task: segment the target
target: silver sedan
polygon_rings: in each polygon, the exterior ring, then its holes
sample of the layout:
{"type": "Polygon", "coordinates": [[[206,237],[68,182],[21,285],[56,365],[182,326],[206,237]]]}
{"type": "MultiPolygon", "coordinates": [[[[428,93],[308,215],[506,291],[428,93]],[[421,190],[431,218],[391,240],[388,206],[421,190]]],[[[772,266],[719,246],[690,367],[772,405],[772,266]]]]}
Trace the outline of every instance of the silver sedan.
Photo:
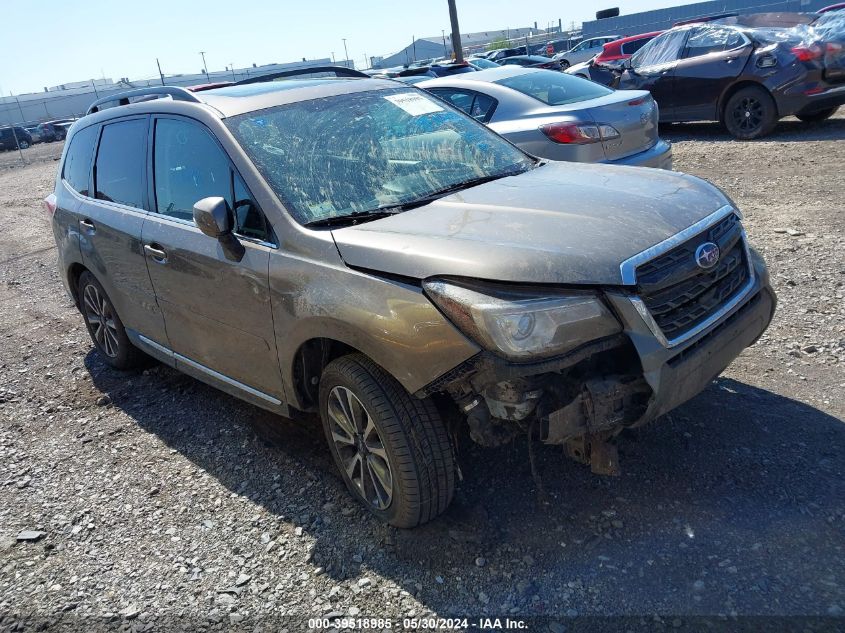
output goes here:
{"type": "Polygon", "coordinates": [[[532,155],[555,160],[621,164],[672,169],[672,147],[658,137],[658,106],[647,91],[614,90],[582,78],[555,71],[514,67],[504,67],[421,82],[417,85],[469,114],[532,155]]]}

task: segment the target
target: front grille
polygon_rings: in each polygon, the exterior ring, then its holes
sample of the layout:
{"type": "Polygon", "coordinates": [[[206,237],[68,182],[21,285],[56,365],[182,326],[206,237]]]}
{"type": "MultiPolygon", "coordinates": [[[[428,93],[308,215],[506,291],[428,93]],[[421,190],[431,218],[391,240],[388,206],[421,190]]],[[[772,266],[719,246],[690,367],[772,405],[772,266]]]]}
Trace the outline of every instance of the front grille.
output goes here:
{"type": "Polygon", "coordinates": [[[704,321],[731,299],[747,284],[749,277],[749,266],[739,218],[735,214],[731,214],[682,244],[636,268],[637,292],[667,340],[671,340],[681,336],[704,321]],[[720,250],[720,259],[713,268],[705,270],[699,267],[695,260],[696,248],[706,242],[716,243],[720,250]]]}

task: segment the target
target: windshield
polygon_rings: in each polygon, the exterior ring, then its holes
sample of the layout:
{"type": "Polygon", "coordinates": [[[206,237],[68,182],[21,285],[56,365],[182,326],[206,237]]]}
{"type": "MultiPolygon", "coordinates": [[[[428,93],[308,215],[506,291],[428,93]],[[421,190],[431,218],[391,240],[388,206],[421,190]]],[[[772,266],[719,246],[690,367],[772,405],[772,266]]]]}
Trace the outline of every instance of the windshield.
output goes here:
{"type": "Polygon", "coordinates": [[[410,204],[462,184],[522,172],[535,165],[533,160],[476,121],[418,90],[399,89],[361,92],[288,104],[231,118],[225,122],[269,184],[298,221],[304,224],[410,204]]]}
{"type": "Polygon", "coordinates": [[[578,77],[550,70],[537,70],[537,71],[518,75],[498,80],[494,82],[503,85],[534,98],[548,105],[554,106],[568,104],[596,98],[612,94],[613,90],[594,82],[578,77]]]}

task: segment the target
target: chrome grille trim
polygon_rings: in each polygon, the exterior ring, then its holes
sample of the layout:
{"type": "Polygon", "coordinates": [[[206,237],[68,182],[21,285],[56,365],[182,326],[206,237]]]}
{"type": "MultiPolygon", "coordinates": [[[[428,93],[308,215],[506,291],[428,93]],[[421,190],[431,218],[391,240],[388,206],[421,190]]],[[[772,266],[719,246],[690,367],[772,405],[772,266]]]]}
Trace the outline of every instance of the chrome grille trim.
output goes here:
{"type": "MultiPolygon", "coordinates": [[[[635,294],[630,294],[628,298],[656,339],[666,348],[672,348],[689,341],[716,324],[745,300],[755,285],[755,273],[745,230],[741,228],[740,233],[748,268],[748,281],[736,294],[736,295],[703,321],[674,338],[668,339],[651,314],[644,301],[635,294]]],[[[619,267],[624,285],[636,286],[637,282],[636,271],[637,267],[664,254],[706,230],[714,226],[731,214],[734,213],[741,218],[741,214],[730,205],[725,205],[717,211],[673,236],[624,261],[619,267]]]]}

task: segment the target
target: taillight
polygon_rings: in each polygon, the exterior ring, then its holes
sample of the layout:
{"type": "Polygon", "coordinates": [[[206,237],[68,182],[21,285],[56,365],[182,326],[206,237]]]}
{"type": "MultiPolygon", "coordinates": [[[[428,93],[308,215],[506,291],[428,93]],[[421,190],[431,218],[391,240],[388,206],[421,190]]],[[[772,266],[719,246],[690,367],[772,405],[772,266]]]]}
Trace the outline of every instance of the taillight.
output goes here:
{"type": "Polygon", "coordinates": [[[797,46],[792,48],[791,51],[799,61],[806,62],[816,60],[823,56],[823,49],[815,44],[807,46],[797,46]]]}
{"type": "Polygon", "coordinates": [[[638,98],[628,102],[628,106],[637,106],[642,105],[652,99],[651,95],[645,95],[645,96],[638,98]]]}
{"type": "Polygon", "coordinates": [[[53,194],[49,194],[43,201],[45,210],[50,218],[52,219],[57,209],[57,197],[53,194]]]}
{"type": "Polygon", "coordinates": [[[600,125],[585,123],[569,122],[571,123],[557,123],[542,125],[540,129],[550,140],[563,144],[591,144],[620,137],[620,133],[611,125],[600,125]]]}

